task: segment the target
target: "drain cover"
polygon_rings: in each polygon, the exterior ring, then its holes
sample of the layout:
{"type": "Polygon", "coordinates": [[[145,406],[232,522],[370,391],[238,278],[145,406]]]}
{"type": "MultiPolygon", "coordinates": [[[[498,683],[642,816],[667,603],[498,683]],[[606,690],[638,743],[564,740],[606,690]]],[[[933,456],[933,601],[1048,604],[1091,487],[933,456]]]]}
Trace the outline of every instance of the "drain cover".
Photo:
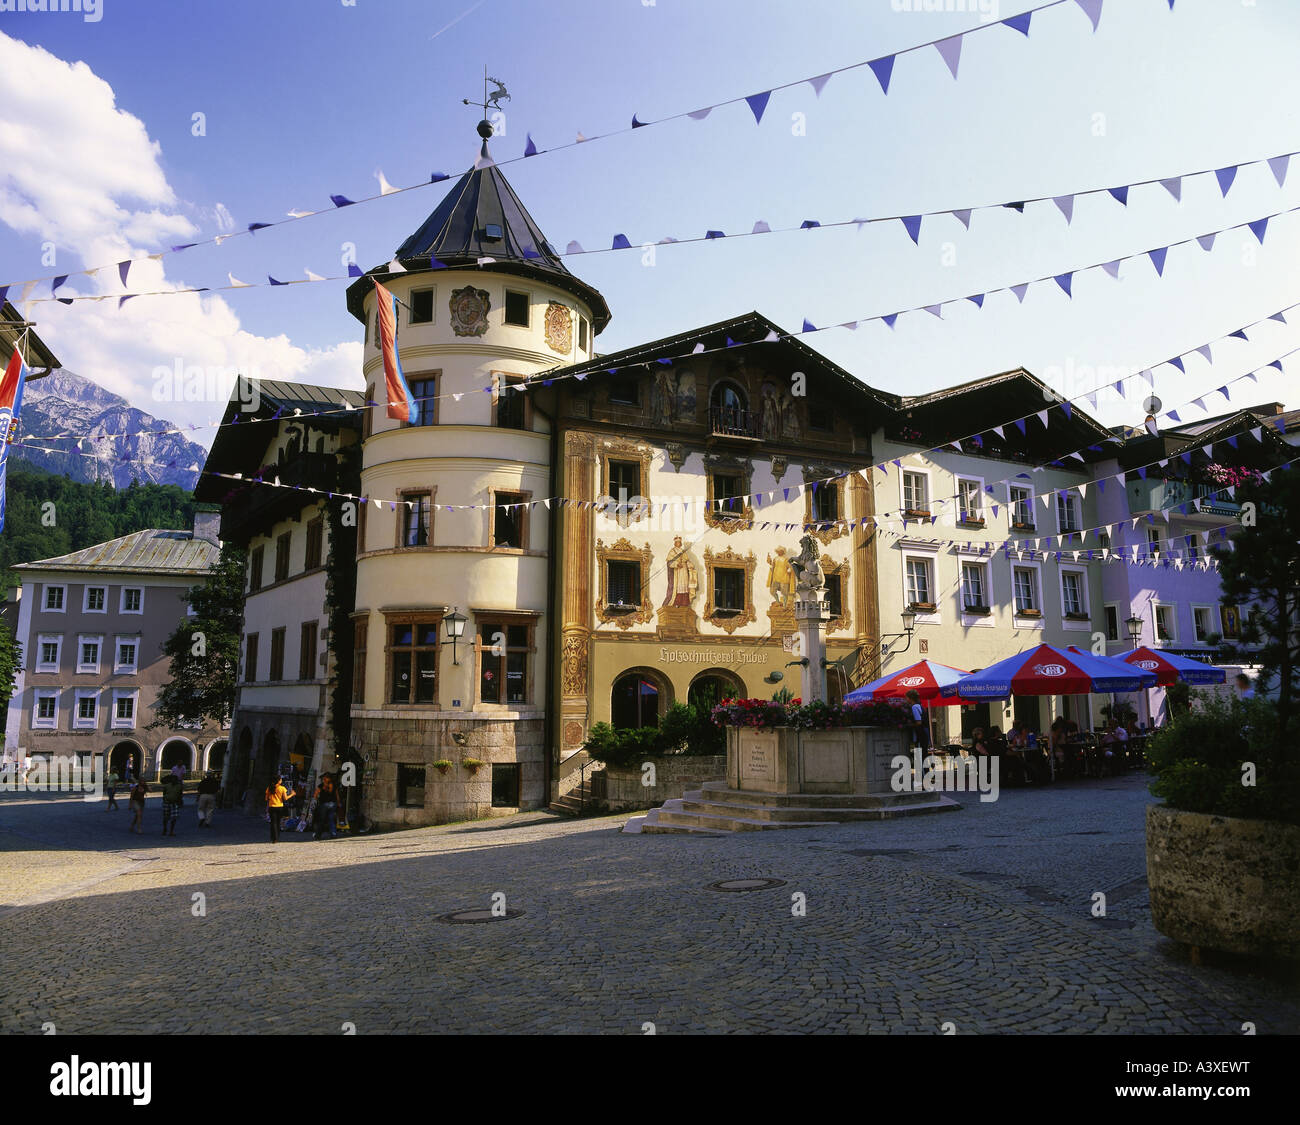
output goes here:
{"type": "Polygon", "coordinates": [[[708,888],[720,891],[737,892],[753,891],[786,885],[784,880],[765,878],[757,879],[739,879],[725,880],[709,884],[708,888]]]}
{"type": "Polygon", "coordinates": [[[517,917],[525,913],[519,909],[508,909],[503,913],[495,913],[489,908],[481,908],[457,911],[438,916],[438,921],[450,924],[471,924],[495,922],[517,917]]]}

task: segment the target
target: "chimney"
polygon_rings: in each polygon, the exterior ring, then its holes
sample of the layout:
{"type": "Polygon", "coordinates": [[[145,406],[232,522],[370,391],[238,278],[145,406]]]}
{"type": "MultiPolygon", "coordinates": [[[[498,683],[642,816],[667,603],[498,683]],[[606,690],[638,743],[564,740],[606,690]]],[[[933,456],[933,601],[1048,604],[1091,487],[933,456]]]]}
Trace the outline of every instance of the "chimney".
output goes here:
{"type": "Polygon", "coordinates": [[[194,517],[193,538],[206,540],[218,546],[221,517],[220,511],[208,511],[196,510],[194,517]]]}

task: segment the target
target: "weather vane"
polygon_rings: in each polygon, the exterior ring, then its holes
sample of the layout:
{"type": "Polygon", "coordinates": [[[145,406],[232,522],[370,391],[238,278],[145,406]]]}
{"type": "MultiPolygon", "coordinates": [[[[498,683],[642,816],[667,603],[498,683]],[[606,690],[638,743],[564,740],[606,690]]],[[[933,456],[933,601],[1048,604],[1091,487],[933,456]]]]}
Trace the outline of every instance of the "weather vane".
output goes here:
{"type": "Polygon", "coordinates": [[[480,124],[480,134],[486,139],[491,136],[491,132],[484,133],[483,126],[487,125],[491,131],[491,124],[486,120],[489,108],[501,111],[501,100],[511,100],[505,86],[500,80],[488,76],[485,64],[484,71],[484,85],[483,98],[481,102],[468,99],[462,99],[462,104],[479,106],[483,113],[483,120],[480,124]],[[489,82],[496,88],[489,93],[488,88],[489,82]]]}

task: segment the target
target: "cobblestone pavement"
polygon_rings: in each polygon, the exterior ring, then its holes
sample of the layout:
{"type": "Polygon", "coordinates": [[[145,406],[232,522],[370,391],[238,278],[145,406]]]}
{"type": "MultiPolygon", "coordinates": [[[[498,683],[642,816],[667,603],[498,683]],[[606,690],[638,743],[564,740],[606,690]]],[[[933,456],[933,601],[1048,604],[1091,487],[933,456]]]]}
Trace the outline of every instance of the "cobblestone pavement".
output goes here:
{"type": "Polygon", "coordinates": [[[263,821],[224,811],[212,832],[196,830],[189,803],[177,839],[161,840],[158,799],[149,801],[145,836],[127,835],[128,814],[66,798],[0,794],[0,943],[7,964],[0,988],[0,1031],[37,1033],[48,1020],[62,1033],[339,1032],[531,1032],[704,1032],[828,1032],[937,1033],[950,1021],[958,1032],[1239,1033],[1248,1021],[1262,1034],[1300,1031],[1300,992],[1279,980],[1190,963],[1151,926],[1145,881],[1145,777],[1006,791],[994,804],[960,793],[961,812],[874,823],[720,836],[620,835],[626,816],[571,821],[540,814],[318,843],[294,833],[272,848],[263,821]],[[447,924],[440,914],[489,909],[498,893],[512,916],[484,924],[447,924]],[[739,894],[709,889],[714,880],[783,879],[784,885],[739,894]],[[1095,891],[1107,894],[1107,919],[1090,917],[1095,891]]]}

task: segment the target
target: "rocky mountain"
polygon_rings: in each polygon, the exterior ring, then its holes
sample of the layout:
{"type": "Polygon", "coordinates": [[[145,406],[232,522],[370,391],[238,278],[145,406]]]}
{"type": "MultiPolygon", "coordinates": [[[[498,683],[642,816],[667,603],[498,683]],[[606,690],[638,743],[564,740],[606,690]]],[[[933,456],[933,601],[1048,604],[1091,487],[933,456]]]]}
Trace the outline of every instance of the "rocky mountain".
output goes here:
{"type": "Polygon", "coordinates": [[[206,456],[206,449],[178,434],[160,434],[148,432],[174,428],[174,424],[133,407],[123,398],[68,370],[59,370],[25,385],[18,440],[24,444],[11,447],[8,455],[39,468],[85,482],[108,480],[117,488],[127,487],[133,479],[193,489],[206,456]]]}

